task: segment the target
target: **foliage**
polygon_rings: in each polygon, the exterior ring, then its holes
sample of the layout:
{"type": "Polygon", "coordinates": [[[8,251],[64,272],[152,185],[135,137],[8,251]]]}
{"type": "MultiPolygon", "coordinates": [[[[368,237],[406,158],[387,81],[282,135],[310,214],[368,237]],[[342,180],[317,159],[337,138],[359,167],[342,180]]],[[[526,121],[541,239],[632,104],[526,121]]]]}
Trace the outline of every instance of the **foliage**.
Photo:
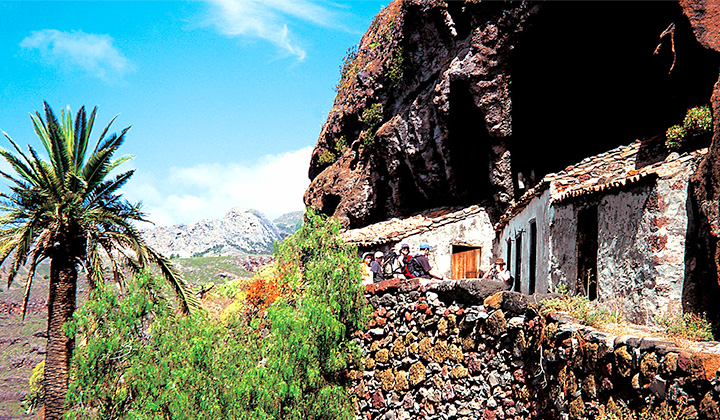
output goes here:
{"type": "Polygon", "coordinates": [[[339,223],[308,211],[303,226],[276,248],[276,268],[257,277],[246,293],[249,311],[237,310],[220,323],[199,312],[189,317],[176,318],[164,298],[157,280],[146,274],[139,277],[124,299],[106,287],[98,288],[67,328],[68,334],[78,334],[85,342],[76,352],[73,362],[73,378],[69,394],[70,410],[66,419],[153,419],[157,418],[268,419],[353,419],[354,410],[341,373],[354,360],[359,360],[359,352],[351,334],[364,326],[370,312],[364,299],[355,249],[344,244],[338,235],[339,223]]]}
{"type": "Polygon", "coordinates": [[[349,147],[346,140],[344,135],[334,139],[334,144],[331,150],[325,150],[321,152],[318,161],[321,164],[331,164],[337,160],[349,147]]]}
{"type": "Polygon", "coordinates": [[[700,341],[710,341],[715,340],[712,331],[712,324],[708,320],[704,314],[700,315],[692,313],[676,313],[674,314],[662,314],[655,317],[656,322],[665,329],[666,333],[670,336],[689,340],[700,341]]]}
{"type": "Polygon", "coordinates": [[[40,362],[33,368],[31,376],[29,380],[29,391],[25,396],[22,404],[25,409],[27,414],[29,414],[38,408],[44,401],[44,386],[43,388],[45,360],[40,362]]]}
{"type": "Polygon", "coordinates": [[[247,291],[245,298],[249,307],[248,309],[257,313],[264,310],[280,296],[280,290],[278,286],[277,279],[268,279],[258,275],[251,283],[247,291]]]}
{"type": "Polygon", "coordinates": [[[38,264],[47,258],[54,262],[59,255],[74,262],[78,259],[87,271],[91,287],[103,281],[103,260],[109,260],[114,279],[123,280],[122,262],[134,272],[139,272],[152,262],[158,265],[177,293],[182,310],[187,312],[197,303],[188,286],[171,265],[170,261],[145,244],[139,233],[132,225],[132,221],[147,222],[138,204],[131,204],[115,193],[133,176],[134,169],[107,179],[112,171],[131,157],[123,157],[113,160],[113,156],[124,141],[128,127],[119,135],[113,134],[105,138],[112,120],[104,130],[88,156],[88,148],[97,108],[88,117],[83,106],[73,122],[71,112],[62,112],[60,122],[45,102],[45,121],[39,113],[31,117],[35,131],[42,143],[50,161],[42,160],[34,149],[28,146],[29,154],[25,154],[9,136],[5,134],[15,153],[0,148],[0,154],[10,165],[16,175],[0,172],[2,176],[11,182],[10,193],[0,193],[0,210],[4,214],[0,218],[0,264],[12,256],[8,284],[8,288],[21,266],[29,264],[26,292],[23,304],[23,315],[26,309],[33,276],[38,264]],[[128,255],[128,251],[134,254],[134,259],[128,255]]]}
{"type": "Polygon", "coordinates": [[[684,120],[682,125],[675,125],[669,128],[666,132],[666,140],[665,144],[668,149],[673,150],[678,150],[682,148],[685,143],[695,138],[700,137],[712,131],[712,110],[707,106],[699,106],[687,110],[684,120]]]}
{"type": "Polygon", "coordinates": [[[663,402],[655,407],[645,406],[638,410],[631,410],[624,406],[617,406],[613,403],[607,405],[612,405],[613,409],[603,413],[596,418],[599,420],[692,420],[697,419],[697,412],[693,409],[689,408],[684,404],[679,404],[675,406],[670,405],[665,402],[663,402]]]}
{"type": "Polygon", "coordinates": [[[361,134],[361,145],[364,147],[368,147],[374,140],[374,135],[383,119],[383,107],[381,103],[374,103],[364,110],[361,117],[361,120],[366,128],[361,134]]]}
{"type": "Polygon", "coordinates": [[[702,106],[698,107],[695,107],[688,110],[684,119],[683,125],[689,134],[707,132],[712,130],[712,112],[708,106],[702,106]]]}
{"type": "Polygon", "coordinates": [[[276,385],[268,384],[280,399],[277,415],[287,418],[354,418],[354,409],[337,373],[348,367],[352,360],[359,360],[359,349],[352,339],[353,332],[365,327],[369,314],[369,308],[364,298],[360,271],[355,248],[344,244],[339,235],[340,223],[333,219],[327,219],[310,209],[300,230],[281,244],[276,252],[280,288],[288,291],[277,303],[267,309],[272,328],[267,349],[267,368],[278,373],[276,385]]]}
{"type": "Polygon", "coordinates": [[[403,76],[404,70],[404,64],[403,49],[400,45],[393,50],[393,54],[386,73],[387,78],[391,82],[391,86],[396,87],[403,76]]]}
{"type": "Polygon", "coordinates": [[[230,328],[208,319],[204,313],[196,313],[188,317],[175,317],[163,295],[160,283],[150,275],[144,274],[137,277],[126,296],[121,299],[108,287],[98,287],[83,307],[75,313],[73,322],[66,325],[67,334],[79,334],[85,342],[75,352],[72,365],[73,373],[68,395],[69,410],[64,419],[143,419],[166,418],[186,419],[203,418],[242,418],[246,413],[243,404],[252,387],[237,374],[248,371],[257,360],[258,350],[246,336],[250,331],[230,328]]]}
{"type": "Polygon", "coordinates": [[[617,317],[612,312],[600,307],[596,301],[592,301],[583,295],[575,295],[563,294],[559,296],[546,299],[542,301],[542,308],[545,313],[555,310],[567,312],[579,322],[585,325],[596,327],[611,322],[617,322],[617,317]]]}
{"type": "Polygon", "coordinates": [[[341,75],[338,83],[335,87],[335,91],[338,92],[342,87],[345,84],[352,80],[358,72],[360,67],[357,61],[358,53],[358,45],[356,44],[349,47],[345,55],[342,60],[342,64],[340,66],[340,71],[341,75]]]}

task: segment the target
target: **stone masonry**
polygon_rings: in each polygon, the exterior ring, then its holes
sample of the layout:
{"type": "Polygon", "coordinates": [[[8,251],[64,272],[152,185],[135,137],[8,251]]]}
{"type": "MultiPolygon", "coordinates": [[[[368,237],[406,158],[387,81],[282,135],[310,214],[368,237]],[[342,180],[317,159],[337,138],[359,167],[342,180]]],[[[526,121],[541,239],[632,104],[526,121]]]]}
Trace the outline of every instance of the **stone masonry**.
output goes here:
{"type": "Polygon", "coordinates": [[[636,408],[667,403],[672,407],[683,406],[703,419],[720,419],[720,379],[716,373],[720,363],[720,344],[701,343],[690,349],[676,347],[674,343],[655,339],[612,335],[579,325],[561,313],[543,314],[539,303],[542,296],[526,296],[512,292],[502,292],[500,283],[478,280],[452,281],[423,285],[418,281],[393,279],[367,286],[367,299],[375,310],[367,329],[356,333],[364,351],[363,369],[350,371],[351,391],[356,398],[359,419],[403,420],[408,419],[590,419],[625,406],[636,408]]]}

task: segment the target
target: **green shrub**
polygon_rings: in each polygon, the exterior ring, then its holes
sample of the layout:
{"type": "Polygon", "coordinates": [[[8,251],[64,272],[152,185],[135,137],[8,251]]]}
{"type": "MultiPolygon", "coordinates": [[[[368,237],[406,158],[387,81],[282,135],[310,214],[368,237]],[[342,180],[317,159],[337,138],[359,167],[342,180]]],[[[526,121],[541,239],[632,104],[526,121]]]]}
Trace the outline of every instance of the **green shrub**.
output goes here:
{"type": "Polygon", "coordinates": [[[696,137],[702,136],[712,131],[712,112],[708,106],[701,106],[688,109],[682,125],[674,125],[667,129],[665,145],[670,150],[680,150],[686,142],[696,137]]]}
{"type": "Polygon", "coordinates": [[[691,313],[677,313],[673,314],[661,314],[655,318],[656,322],[662,327],[669,336],[679,338],[697,341],[712,341],[714,338],[712,331],[712,324],[709,322],[704,314],[700,315],[691,313]]]}
{"type": "Polygon", "coordinates": [[[679,125],[674,125],[669,128],[666,132],[666,139],[665,144],[667,148],[671,150],[675,150],[679,149],[684,141],[686,134],[686,130],[683,126],[679,125]]]}
{"type": "Polygon", "coordinates": [[[383,107],[381,103],[374,103],[364,110],[362,114],[361,119],[366,128],[366,129],[361,132],[360,137],[360,142],[363,147],[368,147],[374,140],[374,136],[376,131],[379,127],[383,119],[383,107]]]}
{"type": "Polygon", "coordinates": [[[355,249],[344,244],[338,235],[339,223],[308,211],[301,228],[276,248],[279,296],[260,317],[250,317],[246,311],[238,310],[219,322],[202,313],[178,318],[166,300],[159,281],[148,274],[137,277],[124,297],[119,297],[112,287],[100,285],[65,327],[66,334],[77,336],[78,346],[73,356],[66,419],[251,419],[354,419],[354,408],[341,373],[354,360],[359,360],[359,348],[351,339],[354,332],[364,327],[369,315],[355,249]]]}
{"type": "Polygon", "coordinates": [[[683,122],[683,126],[689,134],[695,134],[708,132],[712,130],[712,113],[709,107],[705,106],[690,108],[687,112],[683,122]]]}
{"type": "Polygon", "coordinates": [[[318,158],[318,163],[323,164],[330,164],[334,163],[337,158],[337,157],[332,151],[328,150],[323,150],[320,154],[318,158]]]}
{"type": "Polygon", "coordinates": [[[29,382],[29,391],[25,396],[21,405],[26,409],[26,413],[29,414],[35,410],[44,403],[44,386],[43,388],[45,363],[44,359],[33,368],[29,382]]]}
{"type": "Polygon", "coordinates": [[[404,71],[404,65],[403,48],[399,46],[393,50],[393,54],[386,73],[387,78],[390,82],[391,86],[396,87],[402,78],[404,71]]]}

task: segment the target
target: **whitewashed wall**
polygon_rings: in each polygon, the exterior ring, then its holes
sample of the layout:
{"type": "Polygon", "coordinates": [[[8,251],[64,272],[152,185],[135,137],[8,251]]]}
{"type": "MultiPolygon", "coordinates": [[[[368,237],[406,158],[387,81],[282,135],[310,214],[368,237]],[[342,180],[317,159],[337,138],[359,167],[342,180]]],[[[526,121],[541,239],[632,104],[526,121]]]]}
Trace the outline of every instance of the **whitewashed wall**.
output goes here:
{"type": "MultiPolygon", "coordinates": [[[[688,227],[687,188],[687,174],[676,173],[666,178],[661,178],[652,184],[640,184],[626,191],[611,192],[598,200],[598,295],[600,300],[629,317],[632,322],[644,324],[653,324],[655,315],[663,312],[679,310],[685,273],[685,240],[688,227]]],[[[579,203],[555,204],[551,229],[551,276],[553,285],[563,281],[574,291],[577,283],[577,214],[579,203]]]]}
{"type": "MultiPolygon", "coordinates": [[[[529,293],[530,266],[529,262],[530,252],[530,222],[535,219],[537,231],[536,270],[535,293],[547,293],[550,285],[550,232],[550,225],[553,211],[549,204],[550,192],[547,190],[535,198],[517,215],[504,226],[495,244],[495,257],[507,259],[507,240],[511,240],[511,260],[506,262],[511,273],[517,280],[518,267],[515,266],[517,252],[516,237],[520,234],[522,238],[522,259],[520,280],[522,293],[529,293]]],[[[485,270],[490,269],[489,265],[482,268],[485,270]]]]}
{"type": "MultiPolygon", "coordinates": [[[[429,257],[432,267],[447,278],[451,277],[451,261],[452,245],[466,245],[470,244],[481,247],[481,268],[489,266],[492,257],[492,246],[495,233],[489,217],[485,211],[481,210],[480,212],[463,220],[451,223],[423,233],[410,236],[400,242],[410,244],[413,255],[419,252],[419,244],[425,240],[434,248],[429,257]]],[[[399,243],[393,248],[398,249],[399,243]]]]}

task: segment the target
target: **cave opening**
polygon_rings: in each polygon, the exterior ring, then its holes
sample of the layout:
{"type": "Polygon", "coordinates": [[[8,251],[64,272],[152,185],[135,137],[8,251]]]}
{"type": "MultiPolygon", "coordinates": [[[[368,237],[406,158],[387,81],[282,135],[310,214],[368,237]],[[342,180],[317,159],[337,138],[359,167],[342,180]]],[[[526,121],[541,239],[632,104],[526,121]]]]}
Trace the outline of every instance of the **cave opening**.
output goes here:
{"type": "Polygon", "coordinates": [[[450,110],[448,121],[447,149],[449,153],[448,160],[454,172],[451,178],[452,184],[448,199],[452,203],[458,205],[472,204],[492,197],[492,186],[490,178],[490,153],[493,140],[486,127],[485,114],[476,106],[468,81],[458,80],[451,83],[449,96],[450,110]]]}
{"type": "Polygon", "coordinates": [[[687,108],[709,104],[713,86],[717,80],[720,57],[715,52],[705,49],[696,41],[689,23],[677,2],[549,2],[544,4],[527,29],[520,37],[508,63],[511,80],[513,135],[509,146],[512,154],[513,171],[532,185],[549,172],[557,172],[588,157],[634,141],[664,135],[666,128],[682,122],[687,108]],[[674,56],[670,36],[659,37],[674,22],[674,56]],[[662,41],[658,54],[652,53],[662,41]]]}

